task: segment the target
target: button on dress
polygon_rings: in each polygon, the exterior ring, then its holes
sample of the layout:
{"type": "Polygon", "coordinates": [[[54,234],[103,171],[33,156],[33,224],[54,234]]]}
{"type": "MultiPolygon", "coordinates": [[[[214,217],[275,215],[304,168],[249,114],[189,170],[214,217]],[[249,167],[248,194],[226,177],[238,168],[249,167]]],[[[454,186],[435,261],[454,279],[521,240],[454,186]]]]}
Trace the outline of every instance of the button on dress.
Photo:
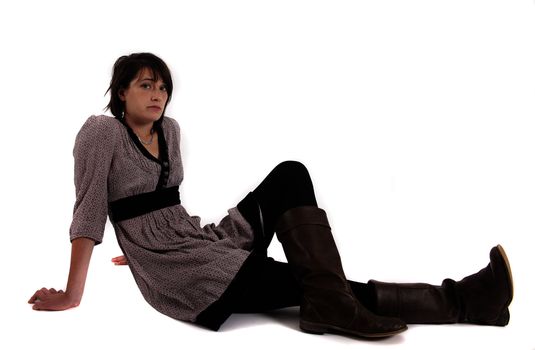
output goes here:
{"type": "Polygon", "coordinates": [[[127,127],[119,119],[103,115],[91,115],[83,125],[76,136],[73,152],[74,160],[74,179],[76,194],[72,221],[69,232],[71,241],[82,236],[94,240],[96,245],[102,243],[106,221],[109,216],[120,246],[135,280],[145,300],[158,311],[175,319],[194,322],[197,316],[220,297],[232,281],[251,252],[253,245],[253,228],[235,207],[228,209],[228,214],[217,224],[211,223],[201,227],[199,216],[191,216],[181,204],[159,209],[130,219],[114,222],[108,203],[129,196],[154,191],[157,187],[163,165],[169,167],[164,188],[180,185],[184,175],[180,150],[180,127],[175,119],[164,116],[161,125],[168,150],[168,165],[143,151],[128,132],[127,127]]]}

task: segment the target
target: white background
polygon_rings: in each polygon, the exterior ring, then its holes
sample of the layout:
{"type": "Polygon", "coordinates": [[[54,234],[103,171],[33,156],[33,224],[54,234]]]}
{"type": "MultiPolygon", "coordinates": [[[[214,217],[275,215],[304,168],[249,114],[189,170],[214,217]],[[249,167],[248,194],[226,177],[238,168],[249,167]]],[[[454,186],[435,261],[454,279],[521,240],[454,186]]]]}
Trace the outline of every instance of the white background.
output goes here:
{"type": "MultiPolygon", "coordinates": [[[[532,241],[535,228],[535,66],[535,2],[510,0],[389,1],[126,1],[102,2],[20,1],[0,4],[2,133],[1,212],[3,241],[0,249],[2,349],[189,348],[346,348],[450,349],[454,348],[535,349],[532,316],[535,310],[532,241]],[[141,51],[154,52],[169,64],[176,88],[166,114],[181,123],[185,178],[181,187],[182,200],[189,213],[201,216],[203,224],[218,222],[281,161],[292,159],[305,163],[313,179],[319,206],[327,211],[348,277],[364,282],[371,278],[391,281],[440,283],[446,276],[457,280],[486,266],[490,248],[501,242],[509,256],[516,284],[510,323],[506,328],[467,325],[411,326],[407,332],[386,340],[369,342],[336,335],[315,336],[299,332],[296,308],[265,315],[233,315],[217,333],[169,318],[152,309],[143,299],[127,267],[114,266],[109,260],[120,253],[112,227],[108,222],[103,244],[95,248],[81,306],[64,312],[36,312],[25,302],[39,287],[65,288],[70,256],[68,233],[74,201],[72,149],[76,133],[89,115],[104,113],[112,65],[119,56],[141,51]]],[[[284,259],[280,245],[275,239],[270,251],[275,258],[284,259]]]]}

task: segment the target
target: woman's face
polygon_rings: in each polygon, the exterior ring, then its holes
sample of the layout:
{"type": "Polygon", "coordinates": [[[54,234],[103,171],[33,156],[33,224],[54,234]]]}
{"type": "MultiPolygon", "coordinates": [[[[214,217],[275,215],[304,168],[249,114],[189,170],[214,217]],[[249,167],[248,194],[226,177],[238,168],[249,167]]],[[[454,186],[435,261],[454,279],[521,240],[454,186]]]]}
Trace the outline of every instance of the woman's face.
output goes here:
{"type": "Polygon", "coordinates": [[[128,88],[119,91],[119,96],[121,100],[125,102],[125,119],[128,115],[128,119],[140,122],[153,122],[159,119],[166,105],[168,97],[166,86],[160,78],[156,82],[152,79],[150,70],[143,68],[135,79],[131,81],[128,88]]]}

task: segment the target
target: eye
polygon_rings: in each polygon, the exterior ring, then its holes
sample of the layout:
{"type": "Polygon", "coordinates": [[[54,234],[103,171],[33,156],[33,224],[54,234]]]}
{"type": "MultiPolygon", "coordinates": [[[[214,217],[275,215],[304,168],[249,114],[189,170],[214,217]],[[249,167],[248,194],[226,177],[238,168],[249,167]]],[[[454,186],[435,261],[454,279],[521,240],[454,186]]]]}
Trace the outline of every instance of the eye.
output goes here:
{"type": "Polygon", "coordinates": [[[145,87],[146,86],[150,87],[150,84],[146,83],[141,84],[141,87],[145,87]]]}
{"type": "Polygon", "coordinates": [[[163,90],[167,91],[167,87],[164,85],[163,85],[159,88],[162,90],[163,90]]]}

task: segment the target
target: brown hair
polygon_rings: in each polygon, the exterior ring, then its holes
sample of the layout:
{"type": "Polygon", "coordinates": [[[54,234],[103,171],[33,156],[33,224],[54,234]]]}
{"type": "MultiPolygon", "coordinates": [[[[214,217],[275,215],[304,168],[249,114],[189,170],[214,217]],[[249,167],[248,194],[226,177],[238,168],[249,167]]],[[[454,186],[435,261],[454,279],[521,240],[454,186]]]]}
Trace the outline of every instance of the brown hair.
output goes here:
{"type": "Polygon", "coordinates": [[[125,104],[119,97],[119,90],[128,88],[131,82],[141,71],[144,67],[152,73],[152,78],[156,80],[161,79],[166,86],[168,97],[166,104],[162,112],[162,116],[157,122],[161,123],[163,117],[168,103],[170,102],[172,95],[173,85],[170,71],[164,61],[152,53],[143,52],[141,53],[136,53],[119,57],[114,64],[113,69],[113,74],[110,83],[110,85],[105,94],[111,90],[110,101],[104,110],[111,109],[111,113],[118,118],[122,117],[124,112],[125,104]]]}

